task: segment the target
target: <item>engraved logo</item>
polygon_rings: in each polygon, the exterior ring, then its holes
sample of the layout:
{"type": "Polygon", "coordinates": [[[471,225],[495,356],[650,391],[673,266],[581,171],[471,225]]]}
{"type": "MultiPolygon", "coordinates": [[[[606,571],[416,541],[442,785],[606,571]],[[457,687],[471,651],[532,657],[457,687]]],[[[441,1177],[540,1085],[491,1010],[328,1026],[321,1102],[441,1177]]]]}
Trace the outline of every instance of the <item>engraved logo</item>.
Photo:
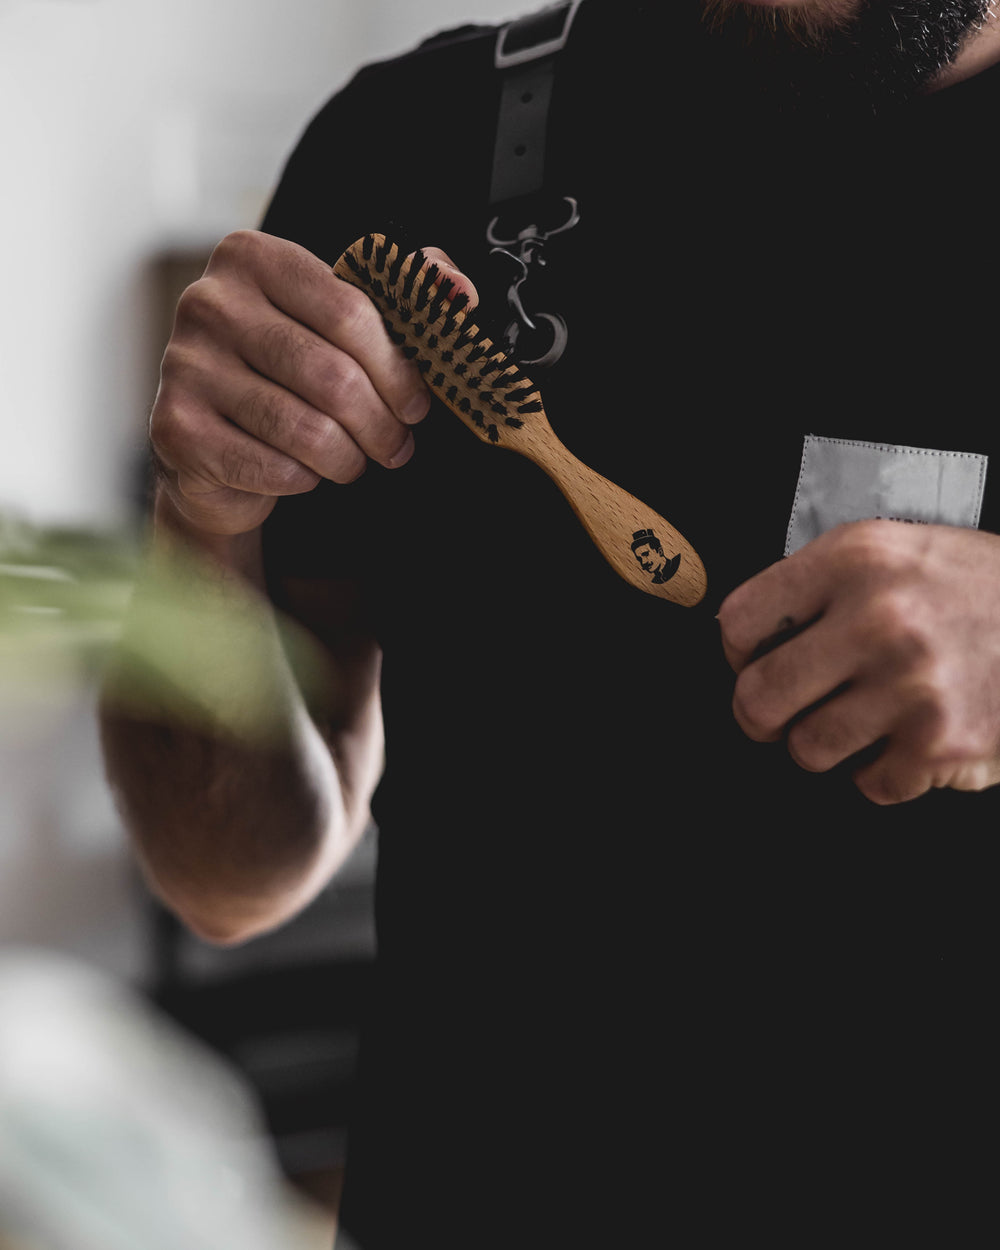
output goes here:
{"type": "Polygon", "coordinates": [[[672,578],[678,569],[681,557],[679,553],[669,560],[664,554],[662,545],[652,529],[642,529],[634,533],[631,549],[642,569],[651,574],[653,583],[657,585],[663,584],[672,578]]]}

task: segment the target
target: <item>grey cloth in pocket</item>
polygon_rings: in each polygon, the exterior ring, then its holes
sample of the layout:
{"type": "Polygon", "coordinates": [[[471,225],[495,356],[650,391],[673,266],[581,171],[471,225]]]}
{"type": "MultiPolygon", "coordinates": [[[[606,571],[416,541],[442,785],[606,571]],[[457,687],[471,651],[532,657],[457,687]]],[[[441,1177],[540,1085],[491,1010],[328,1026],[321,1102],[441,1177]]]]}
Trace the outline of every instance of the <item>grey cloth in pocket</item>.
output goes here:
{"type": "Polygon", "coordinates": [[[841,522],[880,518],[978,528],[988,460],[984,454],[920,448],[806,435],[800,471],[787,532],[785,555],[790,554],[841,522]]]}

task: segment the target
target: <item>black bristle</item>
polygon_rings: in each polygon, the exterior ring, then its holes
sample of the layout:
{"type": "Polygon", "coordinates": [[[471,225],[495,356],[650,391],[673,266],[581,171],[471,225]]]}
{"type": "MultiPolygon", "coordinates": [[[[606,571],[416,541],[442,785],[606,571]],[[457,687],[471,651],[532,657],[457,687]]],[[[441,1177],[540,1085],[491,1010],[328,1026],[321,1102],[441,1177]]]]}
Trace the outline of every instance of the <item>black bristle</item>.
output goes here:
{"type": "Polygon", "coordinates": [[[423,310],[428,304],[437,279],[440,273],[440,268],[432,262],[427,268],[421,281],[415,303],[418,310],[423,310]]]}
{"type": "Polygon", "coordinates": [[[518,369],[511,373],[506,373],[497,379],[496,385],[507,387],[524,383],[528,383],[529,379],[518,369]]]}
{"type": "Polygon", "coordinates": [[[422,267],[427,262],[427,258],[422,251],[417,251],[412,258],[411,263],[404,281],[401,293],[401,297],[408,301],[411,299],[412,291],[418,275],[422,267]]]}
{"type": "Polygon", "coordinates": [[[440,316],[446,298],[442,283],[438,287],[427,313],[428,322],[432,324],[436,322],[440,316]]]}
{"type": "Polygon", "coordinates": [[[502,426],[515,431],[524,427],[527,414],[544,412],[535,386],[503,350],[468,315],[470,297],[462,291],[449,299],[456,287],[421,250],[408,257],[397,245],[367,235],[353,252],[345,253],[345,260],[357,285],[367,292],[382,314],[389,338],[425,377],[429,386],[494,444],[502,442],[502,426]]]}

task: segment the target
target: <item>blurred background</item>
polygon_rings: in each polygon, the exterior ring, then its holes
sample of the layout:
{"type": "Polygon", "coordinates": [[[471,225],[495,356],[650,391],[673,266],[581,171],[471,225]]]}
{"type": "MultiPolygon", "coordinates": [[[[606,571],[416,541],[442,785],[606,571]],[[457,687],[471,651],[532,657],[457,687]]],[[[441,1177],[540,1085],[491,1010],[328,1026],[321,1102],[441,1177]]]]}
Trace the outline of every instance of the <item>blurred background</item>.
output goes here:
{"type": "MultiPolygon", "coordinates": [[[[114,1114],[162,1104],[164,1087],[217,1088],[225,1142],[245,1141],[322,1218],[300,1244],[329,1245],[324,1215],[334,1209],[344,1149],[343,1107],[353,1064],[357,1012],[374,946],[370,907],[376,829],[326,895],[283,931],[237,950],[215,950],[182,933],[147,894],[136,873],[104,783],[94,721],[95,686],[133,565],[146,422],[175,300],[224,233],[257,224],[285,159],[312,113],[364,62],[405,50],[426,35],[460,23],[508,19],[536,6],[515,0],[0,0],[0,246],[0,834],[0,1249],[110,1250],[116,1198],[96,1162],[140,1131],[133,1126],[119,1138],[93,1132],[112,1118],[102,1056],[130,1096],[114,1114]],[[87,1142],[91,1172],[55,1166],[87,1142]],[[94,1242],[71,1198],[100,1211],[94,1242]],[[75,607],[83,585],[90,597],[82,614],[75,607]],[[76,1213],[63,1229],[60,1201],[76,1213]]],[[[185,1132],[201,1133],[194,1110],[163,1149],[192,1154],[185,1132]]],[[[123,1237],[132,1250],[182,1242],[150,1238],[123,1237]]],[[[184,1248],[229,1246],[230,1240],[188,1240],[184,1248]]],[[[181,1207],[174,1179],[158,1199],[181,1207]]],[[[171,1136],[154,1115],[143,1132],[171,1136]]],[[[210,1135],[198,1139],[208,1151],[223,1147],[210,1135]]]]}

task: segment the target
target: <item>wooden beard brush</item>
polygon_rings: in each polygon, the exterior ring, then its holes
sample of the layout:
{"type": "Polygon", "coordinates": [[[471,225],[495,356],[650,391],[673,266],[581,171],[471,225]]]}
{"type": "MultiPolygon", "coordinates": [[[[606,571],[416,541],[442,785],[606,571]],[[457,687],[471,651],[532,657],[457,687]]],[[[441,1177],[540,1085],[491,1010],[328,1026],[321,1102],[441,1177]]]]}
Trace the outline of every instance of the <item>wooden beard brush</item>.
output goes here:
{"type": "Polygon", "coordinates": [[[420,250],[408,257],[378,233],[361,238],[344,253],[334,267],[336,275],[365,292],[380,311],[392,341],[420,368],[431,391],[484,442],[515,451],[537,464],[558,486],[598,549],[621,577],[642,591],[690,607],[700,602],[706,591],[706,572],[696,552],[677,530],[649,507],[581,462],[558,439],[547,420],[539,391],[515,364],[467,315],[468,296],[448,297],[449,283],[420,250]]]}

